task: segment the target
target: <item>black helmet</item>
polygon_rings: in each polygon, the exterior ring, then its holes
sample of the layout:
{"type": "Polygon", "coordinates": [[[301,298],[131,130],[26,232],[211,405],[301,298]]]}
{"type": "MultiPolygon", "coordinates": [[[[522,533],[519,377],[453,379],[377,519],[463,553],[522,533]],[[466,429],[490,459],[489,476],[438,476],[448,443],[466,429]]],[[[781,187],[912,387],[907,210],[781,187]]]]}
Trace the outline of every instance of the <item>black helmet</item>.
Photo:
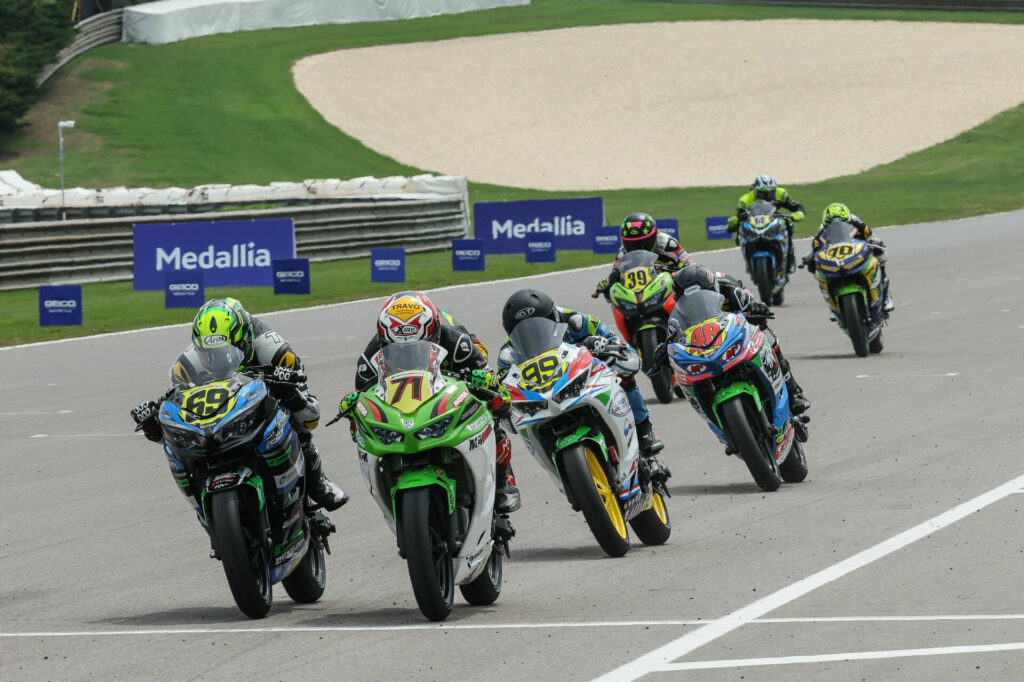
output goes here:
{"type": "Polygon", "coordinates": [[[685,292],[695,285],[701,289],[719,292],[719,287],[717,279],[713,272],[704,266],[697,264],[692,264],[682,268],[673,275],[673,286],[675,290],[685,292]]]}
{"type": "Polygon", "coordinates": [[[506,333],[510,334],[515,326],[523,320],[532,317],[543,317],[558,322],[558,314],[553,300],[546,293],[533,289],[522,289],[510,296],[504,307],[502,315],[502,323],[506,333]]]}
{"type": "Polygon", "coordinates": [[[657,240],[657,228],[655,219],[646,212],[635,212],[628,215],[623,221],[620,231],[623,249],[627,252],[638,250],[652,250],[657,240]]]}

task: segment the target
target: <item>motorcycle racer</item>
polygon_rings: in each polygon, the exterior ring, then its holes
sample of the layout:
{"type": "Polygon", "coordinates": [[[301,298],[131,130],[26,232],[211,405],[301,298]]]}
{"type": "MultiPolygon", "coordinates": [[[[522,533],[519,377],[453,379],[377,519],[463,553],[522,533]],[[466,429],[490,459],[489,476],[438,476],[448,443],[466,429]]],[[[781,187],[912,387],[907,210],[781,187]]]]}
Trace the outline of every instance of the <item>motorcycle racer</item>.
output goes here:
{"type": "MultiPolygon", "coordinates": [[[[568,324],[565,334],[565,341],[577,345],[585,345],[594,355],[600,355],[608,344],[621,344],[617,335],[606,325],[594,316],[556,305],[546,293],[533,289],[523,289],[514,293],[507,301],[503,310],[502,321],[504,329],[510,334],[515,326],[523,320],[532,317],[541,317],[568,324]]],[[[639,354],[630,346],[622,344],[627,350],[625,359],[608,359],[609,366],[620,378],[634,416],[642,455],[650,459],[665,447],[654,431],[646,405],[634,379],[641,366],[639,354]]],[[[499,351],[497,363],[500,372],[505,373],[514,362],[514,352],[507,339],[499,351]]]]}
{"type": "MultiPolygon", "coordinates": [[[[308,473],[308,497],[328,511],[334,511],[346,503],[349,496],[323,473],[320,455],[312,440],[311,432],[318,425],[320,415],[318,401],[309,390],[301,361],[284,338],[263,321],[246,311],[239,300],[229,298],[208,300],[198,311],[192,325],[192,340],[172,365],[169,371],[172,385],[189,385],[201,380],[202,354],[230,345],[242,351],[244,358],[239,369],[263,367],[273,367],[273,376],[267,387],[291,413],[291,422],[298,435],[308,473]]],[[[158,420],[159,401],[145,401],[132,410],[132,416],[148,440],[158,442],[162,440],[162,432],[158,420]]],[[[186,498],[193,496],[189,489],[182,488],[186,498]]]]}
{"type": "Polygon", "coordinates": [[[655,219],[646,212],[633,212],[625,218],[620,229],[622,244],[614,262],[612,272],[599,282],[592,297],[603,293],[607,299],[609,288],[622,277],[617,267],[622,256],[632,251],[641,250],[650,251],[658,255],[658,264],[667,270],[673,271],[685,265],[692,263],[692,259],[677,239],[665,232],[658,230],[655,219]]]}
{"type": "MultiPolygon", "coordinates": [[[[794,416],[802,414],[810,407],[810,403],[804,396],[802,389],[793,376],[790,364],[781,351],[777,337],[766,321],[772,314],[768,305],[756,299],[750,291],[744,288],[741,281],[724,273],[712,271],[698,263],[683,268],[673,275],[673,289],[677,301],[686,295],[700,289],[714,291],[723,295],[726,300],[724,310],[728,312],[743,313],[753,324],[758,324],[765,333],[777,358],[788,388],[790,411],[794,416]]],[[[668,362],[667,353],[667,343],[674,343],[676,336],[684,330],[669,328],[669,340],[655,349],[654,366],[659,367],[668,362]]]]}
{"type": "Polygon", "coordinates": [[[788,240],[787,269],[789,273],[795,272],[796,266],[793,244],[793,223],[801,220],[805,217],[804,206],[793,199],[786,189],[778,186],[774,178],[766,173],[757,176],[747,192],[740,197],[737,204],[736,215],[730,217],[727,222],[727,230],[734,235],[739,229],[740,223],[747,218],[746,210],[755,201],[759,199],[771,202],[777,208],[785,208],[790,211],[790,216],[785,216],[786,220],[788,240]]]}
{"type": "Polygon", "coordinates": [[[511,441],[500,422],[502,416],[507,415],[510,405],[508,396],[494,372],[488,368],[486,355],[481,351],[474,336],[463,325],[444,324],[445,318],[455,321],[450,315],[441,313],[424,293],[416,291],[402,291],[394,294],[385,301],[378,316],[377,331],[357,361],[355,391],[345,396],[339,404],[339,411],[347,412],[358,399],[358,394],[374,386],[379,381],[372,360],[379,350],[387,344],[427,340],[444,348],[447,352],[441,368],[449,373],[465,375],[471,386],[484,389],[499,396],[490,399],[490,408],[495,417],[494,423],[497,446],[495,510],[501,514],[513,512],[521,507],[521,500],[511,467],[511,441]]]}
{"type": "MultiPolygon", "coordinates": [[[[884,297],[883,311],[886,316],[895,308],[889,288],[889,279],[886,272],[887,251],[882,240],[872,235],[870,227],[860,218],[851,212],[847,205],[840,203],[831,203],[824,209],[820,227],[812,241],[811,252],[802,258],[801,266],[806,268],[813,275],[816,271],[816,264],[814,257],[825,245],[821,238],[822,233],[829,224],[836,221],[846,222],[856,228],[856,233],[852,237],[866,242],[871,248],[879,263],[882,277],[884,297]]],[[[830,310],[830,318],[834,319],[835,315],[830,310]]]]}

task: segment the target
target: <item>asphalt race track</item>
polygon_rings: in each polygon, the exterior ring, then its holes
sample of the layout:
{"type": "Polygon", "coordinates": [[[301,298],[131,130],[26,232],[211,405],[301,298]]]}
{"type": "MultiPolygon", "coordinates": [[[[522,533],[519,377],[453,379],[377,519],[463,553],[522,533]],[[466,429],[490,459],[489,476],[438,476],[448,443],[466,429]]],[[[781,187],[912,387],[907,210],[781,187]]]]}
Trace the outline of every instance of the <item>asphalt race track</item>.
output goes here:
{"type": "MultiPolygon", "coordinates": [[[[295,606],[279,587],[269,618],[250,622],[235,608],[219,563],[208,558],[207,539],[174,486],[159,448],[133,432],[129,408],[164,390],[168,364],[190,338],[184,326],[0,350],[0,424],[4,433],[0,495],[0,679],[434,679],[953,680],[1019,680],[1024,669],[1024,564],[1021,351],[1024,334],[1024,212],[884,230],[897,305],[881,355],[860,359],[828,315],[811,276],[798,270],[774,326],[812,403],[808,480],[765,495],[756,488],[741,461],[728,456],[686,402],[651,406],[656,428],[668,446],[662,460],[672,468],[670,508],[674,529],[668,544],[652,549],[636,543],[623,559],[608,559],[539,467],[517,442],[513,458],[524,500],[501,597],[492,607],[468,607],[458,594],[451,618],[440,627],[421,618],[393,538],[359,477],[356,456],[344,424],[316,432],[328,474],[353,495],[350,504],[336,513],[326,595],[317,605],[295,606]]],[[[267,316],[304,359],[326,413],[352,385],[354,361],[372,331],[380,299],[267,316]]],[[[517,281],[441,290],[432,296],[496,349],[502,339],[499,309],[517,281]]],[[[607,305],[588,296],[602,272],[593,269],[531,279],[523,284],[551,291],[559,302],[611,318],[607,305]]],[[[697,256],[716,269],[743,275],[737,250],[697,256]]]]}

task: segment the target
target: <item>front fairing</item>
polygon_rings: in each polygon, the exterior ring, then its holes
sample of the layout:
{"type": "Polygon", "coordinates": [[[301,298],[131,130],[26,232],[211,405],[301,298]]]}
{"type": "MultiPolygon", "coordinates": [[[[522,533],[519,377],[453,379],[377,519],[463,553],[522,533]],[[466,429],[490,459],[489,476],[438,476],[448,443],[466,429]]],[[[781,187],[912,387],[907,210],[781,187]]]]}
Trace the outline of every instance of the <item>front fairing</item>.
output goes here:
{"type": "Polygon", "coordinates": [[[210,382],[199,386],[177,387],[171,397],[160,405],[159,419],[167,445],[178,458],[198,458],[219,455],[264,440],[263,426],[276,410],[276,402],[269,398],[265,382],[239,374],[230,379],[210,382]]]}

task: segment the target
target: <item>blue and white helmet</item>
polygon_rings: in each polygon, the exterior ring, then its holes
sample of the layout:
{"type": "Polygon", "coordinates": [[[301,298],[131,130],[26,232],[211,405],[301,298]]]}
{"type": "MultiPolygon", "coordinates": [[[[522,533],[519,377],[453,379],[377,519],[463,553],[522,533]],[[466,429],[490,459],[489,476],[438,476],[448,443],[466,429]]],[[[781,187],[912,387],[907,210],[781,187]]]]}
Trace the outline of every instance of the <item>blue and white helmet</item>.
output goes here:
{"type": "Polygon", "coordinates": [[[775,180],[771,175],[766,174],[762,174],[757,176],[750,187],[754,192],[756,197],[766,199],[770,199],[774,198],[774,193],[778,186],[775,180]]]}

